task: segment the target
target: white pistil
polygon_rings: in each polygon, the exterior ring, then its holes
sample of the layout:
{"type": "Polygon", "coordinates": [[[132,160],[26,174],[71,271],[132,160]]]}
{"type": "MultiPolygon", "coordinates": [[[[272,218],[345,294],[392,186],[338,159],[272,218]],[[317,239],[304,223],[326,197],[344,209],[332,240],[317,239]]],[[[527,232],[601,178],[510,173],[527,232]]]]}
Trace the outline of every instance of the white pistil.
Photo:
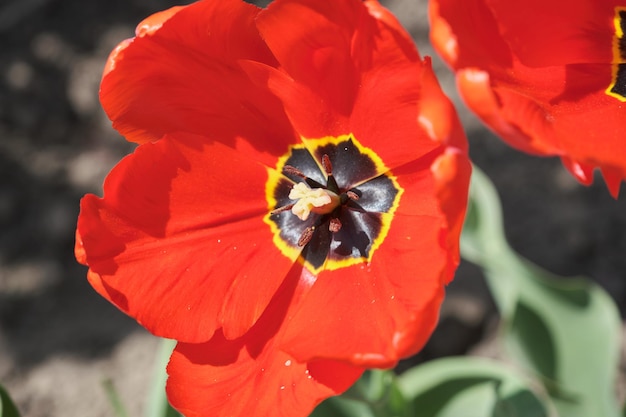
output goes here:
{"type": "Polygon", "coordinates": [[[297,201],[291,209],[292,213],[299,217],[303,221],[307,219],[311,212],[322,214],[326,214],[332,212],[335,208],[339,206],[340,200],[339,196],[333,192],[322,188],[311,188],[304,182],[300,182],[295,184],[289,194],[289,198],[297,201]]]}

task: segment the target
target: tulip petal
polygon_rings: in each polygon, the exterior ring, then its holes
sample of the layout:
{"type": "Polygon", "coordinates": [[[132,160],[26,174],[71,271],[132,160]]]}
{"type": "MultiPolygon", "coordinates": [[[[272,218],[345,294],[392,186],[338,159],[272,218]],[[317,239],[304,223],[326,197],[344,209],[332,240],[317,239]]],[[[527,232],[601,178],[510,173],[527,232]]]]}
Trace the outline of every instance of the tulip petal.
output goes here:
{"type": "Polygon", "coordinates": [[[144,34],[124,43],[110,60],[108,73],[103,78],[100,94],[102,105],[115,126],[128,140],[140,143],[157,140],[165,134],[180,131],[201,134],[234,146],[237,137],[254,138],[254,145],[261,155],[270,154],[265,161],[269,163],[273,156],[283,154],[285,145],[295,142],[293,132],[278,100],[265,88],[260,88],[251,82],[240,66],[240,62],[250,60],[275,66],[275,61],[254,27],[254,19],[260,9],[238,0],[202,1],[180,9],[167,20],[144,34]]]}
{"type": "Polygon", "coordinates": [[[421,349],[436,325],[445,287],[459,261],[458,239],[465,210],[470,170],[466,142],[454,110],[435,79],[429,59],[421,59],[410,36],[377,0],[276,0],[264,11],[238,0],[202,0],[152,16],[137,27],[137,37],[122,43],[111,56],[102,82],[101,100],[116,129],[140,146],[114,169],[105,182],[103,199],[89,194],[82,200],[75,245],[76,260],[89,266],[88,278],[94,289],[155,334],[179,341],[168,366],[168,398],[185,416],[288,417],[308,415],[324,398],[344,392],[368,367],[390,367],[421,349]],[[323,194],[331,201],[312,207],[305,222],[297,215],[294,184],[304,182],[309,189],[302,198],[323,194]]]}
{"type": "Polygon", "coordinates": [[[415,122],[420,96],[420,80],[425,67],[406,33],[375,1],[366,5],[356,0],[343,0],[335,2],[321,2],[313,0],[276,1],[260,14],[257,23],[260,31],[281,65],[281,71],[269,69],[264,77],[259,76],[285,104],[286,112],[297,131],[306,138],[318,138],[352,133],[364,146],[374,149],[388,167],[394,168],[422,156],[437,147],[424,131],[416,127],[415,122]],[[374,16],[382,16],[385,20],[377,20],[374,16]]]}
{"type": "Polygon", "coordinates": [[[217,142],[207,144],[203,138],[186,135],[171,139],[167,137],[156,143],[142,145],[114,169],[105,182],[105,196],[102,200],[90,194],[82,200],[78,229],[77,252],[90,268],[93,280],[102,294],[157,335],[189,342],[207,341],[218,327],[223,327],[226,337],[236,338],[249,329],[260,316],[293,262],[280,253],[271,243],[271,230],[262,220],[268,209],[264,191],[268,168],[217,142]]]}
{"type": "MultiPolygon", "coordinates": [[[[359,84],[358,64],[353,58],[354,52],[352,48],[362,46],[355,42],[356,32],[360,30],[366,30],[374,24],[367,11],[360,1],[350,0],[342,0],[332,3],[307,0],[275,1],[257,18],[257,26],[262,36],[284,70],[295,82],[305,86],[316,95],[326,108],[328,113],[317,116],[299,130],[305,137],[321,137],[316,121],[330,116],[335,119],[334,123],[340,123],[342,118],[347,119],[354,104],[359,84]]],[[[304,114],[292,115],[300,121],[304,114]]],[[[332,122],[327,122],[324,126],[332,126],[332,122]]],[[[336,132],[325,132],[330,135],[336,132]]]]}
{"type": "Polygon", "coordinates": [[[485,4],[484,0],[434,0],[429,3],[429,18],[431,25],[430,37],[434,47],[453,68],[476,67],[482,68],[489,67],[509,67],[513,61],[508,45],[500,37],[498,24],[492,13],[485,4]]]}
{"type": "MultiPolygon", "coordinates": [[[[467,188],[469,177],[469,164],[459,157],[461,164],[457,170],[461,173],[453,180],[433,177],[429,163],[418,161],[395,170],[399,183],[405,190],[387,236],[370,263],[364,263],[339,270],[322,272],[297,309],[285,336],[283,348],[301,362],[315,358],[328,358],[344,360],[366,367],[391,367],[401,358],[413,354],[421,348],[436,325],[440,303],[444,294],[444,283],[448,283],[458,262],[458,252],[450,251],[459,243],[453,239],[459,232],[459,222],[465,211],[465,199],[460,199],[455,203],[446,200],[444,205],[435,198],[445,180],[449,186],[467,188]],[[442,213],[454,220],[448,224],[442,213]],[[322,334],[314,329],[325,329],[322,334]]],[[[449,165],[457,164],[457,160],[449,160],[449,165]]]]}
{"type": "Polygon", "coordinates": [[[537,0],[526,1],[492,0],[433,0],[430,4],[433,43],[445,59],[456,71],[459,90],[465,102],[485,123],[513,147],[532,154],[560,157],[568,170],[583,184],[588,185],[593,181],[592,171],[597,167],[601,170],[612,194],[616,196],[620,183],[619,178],[626,179],[626,166],[623,156],[626,152],[624,121],[626,117],[621,76],[624,58],[623,34],[626,16],[623,1],[609,0],[601,4],[592,0],[582,0],[573,3],[559,0],[546,4],[537,0]]]}
{"type": "Polygon", "coordinates": [[[277,346],[289,322],[288,318],[301,296],[308,289],[300,275],[307,272],[300,268],[294,267],[265,313],[248,333],[239,340],[227,340],[219,332],[209,342],[202,344],[178,344],[168,366],[169,377],[167,391],[171,404],[188,417],[199,417],[223,415],[233,417],[264,417],[268,416],[287,417],[298,415],[308,415],[316,405],[328,396],[339,394],[348,388],[363,372],[363,368],[336,361],[320,360],[300,363],[277,346]]]}
{"type": "Polygon", "coordinates": [[[506,40],[514,54],[525,65],[533,67],[542,67],[559,65],[589,63],[612,63],[613,25],[614,10],[618,3],[624,4],[618,0],[603,0],[601,7],[597,1],[581,1],[555,0],[547,2],[542,0],[483,0],[497,18],[501,36],[506,40]],[[607,45],[600,49],[599,45],[607,45]]]}

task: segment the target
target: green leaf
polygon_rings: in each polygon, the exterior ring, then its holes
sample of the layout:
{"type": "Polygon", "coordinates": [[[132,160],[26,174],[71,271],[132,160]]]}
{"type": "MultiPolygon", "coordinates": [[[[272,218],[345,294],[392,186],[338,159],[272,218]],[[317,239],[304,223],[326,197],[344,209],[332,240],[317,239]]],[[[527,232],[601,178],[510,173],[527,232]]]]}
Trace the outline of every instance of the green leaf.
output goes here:
{"type": "Polygon", "coordinates": [[[177,411],[170,406],[167,398],[165,389],[167,377],[166,367],[172,352],[176,345],[176,341],[168,339],[161,339],[158,353],[156,358],[153,381],[149,394],[146,410],[146,417],[179,417],[180,415],[177,411]]]}
{"type": "Polygon", "coordinates": [[[0,417],[20,417],[20,415],[17,408],[11,399],[7,391],[0,385],[0,417]]]}
{"type": "Polygon", "coordinates": [[[353,400],[340,396],[336,397],[333,397],[326,400],[316,407],[314,411],[310,415],[310,417],[376,417],[372,412],[366,403],[353,400]]]}
{"type": "Polygon", "coordinates": [[[102,383],[108,399],[116,417],[129,417],[125,407],[115,387],[112,380],[106,378],[102,383]]]}
{"type": "Polygon", "coordinates": [[[415,417],[548,417],[550,406],[547,396],[535,392],[526,377],[515,370],[495,361],[479,358],[464,357],[439,359],[408,370],[398,378],[398,385],[407,400],[411,402],[415,417]]]}
{"type": "Polygon", "coordinates": [[[328,399],[319,405],[310,416],[315,417],[407,417],[409,404],[405,400],[396,383],[396,378],[392,371],[376,370],[368,370],[363,375],[349,390],[342,395],[328,399]]]}
{"type": "Polygon", "coordinates": [[[592,416],[619,417],[619,409],[614,392],[619,353],[620,318],[613,301],[599,286],[584,278],[565,278],[556,276],[532,264],[515,253],[506,242],[502,227],[502,217],[498,198],[493,186],[485,175],[475,167],[471,183],[469,212],[461,241],[461,251],[464,258],[480,265],[503,319],[503,337],[509,353],[514,360],[540,375],[554,400],[560,415],[564,417],[587,417],[592,416]]]}

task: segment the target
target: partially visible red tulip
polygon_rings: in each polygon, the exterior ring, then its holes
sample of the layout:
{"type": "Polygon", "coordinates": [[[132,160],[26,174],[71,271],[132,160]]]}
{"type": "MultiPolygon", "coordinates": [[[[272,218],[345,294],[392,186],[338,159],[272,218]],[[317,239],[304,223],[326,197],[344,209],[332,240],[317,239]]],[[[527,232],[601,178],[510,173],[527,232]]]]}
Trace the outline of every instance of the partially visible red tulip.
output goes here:
{"type": "Polygon", "coordinates": [[[600,169],[613,196],[617,197],[621,183],[626,177],[626,37],[626,0],[430,0],[431,38],[436,49],[447,63],[456,71],[459,91],[468,106],[492,129],[511,146],[532,154],[560,157],[567,168],[580,182],[587,185],[592,182],[594,168],[600,169]]]}

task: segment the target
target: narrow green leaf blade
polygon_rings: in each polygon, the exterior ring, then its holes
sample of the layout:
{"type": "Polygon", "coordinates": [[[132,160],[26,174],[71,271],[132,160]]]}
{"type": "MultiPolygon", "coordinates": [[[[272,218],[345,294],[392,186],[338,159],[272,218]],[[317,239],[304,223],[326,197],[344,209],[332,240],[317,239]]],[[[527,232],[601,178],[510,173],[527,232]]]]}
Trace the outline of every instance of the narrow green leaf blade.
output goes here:
{"type": "Polygon", "coordinates": [[[1,385],[0,388],[0,417],[20,417],[19,411],[13,402],[8,393],[1,385]]]}
{"type": "Polygon", "coordinates": [[[146,417],[180,417],[180,414],[170,406],[166,394],[165,389],[167,378],[166,368],[172,352],[176,345],[176,341],[168,339],[161,339],[158,353],[155,361],[154,376],[152,385],[150,390],[145,413],[146,417]]]}
{"type": "Polygon", "coordinates": [[[112,380],[107,379],[102,382],[103,387],[105,391],[110,404],[114,412],[115,417],[129,417],[125,407],[114,385],[112,380]]]}

